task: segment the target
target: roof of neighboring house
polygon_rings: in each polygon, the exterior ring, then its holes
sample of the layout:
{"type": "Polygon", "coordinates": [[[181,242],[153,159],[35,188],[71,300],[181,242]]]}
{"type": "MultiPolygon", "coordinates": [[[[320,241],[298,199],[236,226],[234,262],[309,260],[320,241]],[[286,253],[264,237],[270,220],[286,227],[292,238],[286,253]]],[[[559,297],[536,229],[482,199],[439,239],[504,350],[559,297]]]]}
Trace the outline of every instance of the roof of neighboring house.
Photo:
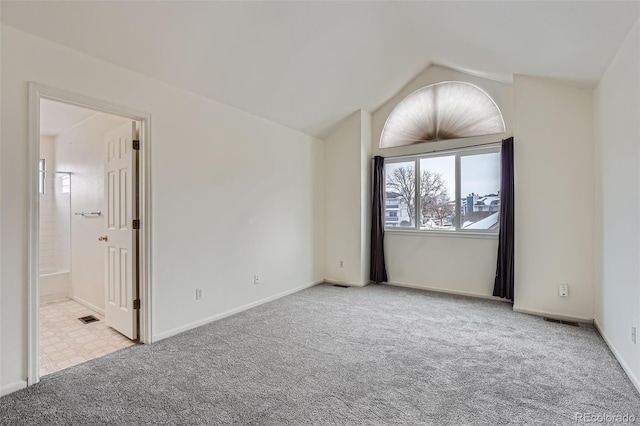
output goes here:
{"type": "Polygon", "coordinates": [[[498,196],[491,195],[489,196],[485,196],[477,200],[478,201],[474,204],[477,205],[496,205],[500,203],[500,197],[498,196]]]}
{"type": "Polygon", "coordinates": [[[496,212],[481,220],[466,226],[463,226],[463,229],[469,230],[473,229],[480,230],[492,229],[490,230],[497,229],[499,222],[499,212],[496,212]]]}

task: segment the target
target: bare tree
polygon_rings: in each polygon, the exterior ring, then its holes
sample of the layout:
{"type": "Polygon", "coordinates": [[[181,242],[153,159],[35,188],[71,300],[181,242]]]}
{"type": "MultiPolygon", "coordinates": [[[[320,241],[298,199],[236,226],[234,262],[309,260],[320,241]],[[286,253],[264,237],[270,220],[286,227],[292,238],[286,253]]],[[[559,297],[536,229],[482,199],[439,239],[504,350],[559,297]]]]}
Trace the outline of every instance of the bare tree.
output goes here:
{"type": "Polygon", "coordinates": [[[386,180],[386,187],[399,194],[401,199],[406,205],[411,222],[411,226],[415,226],[415,197],[416,191],[415,172],[412,166],[395,168],[386,180]]]}
{"type": "MultiPolygon", "coordinates": [[[[430,216],[442,221],[449,217],[454,212],[454,207],[450,202],[448,191],[441,174],[426,170],[422,172],[420,183],[421,201],[421,210],[422,216],[430,216]]],[[[407,212],[411,221],[411,226],[415,226],[416,214],[415,216],[416,209],[415,205],[416,193],[415,171],[411,165],[394,169],[387,177],[386,183],[387,189],[398,193],[400,197],[407,207],[407,212]]]]}
{"type": "Polygon", "coordinates": [[[441,223],[450,216],[454,211],[454,206],[450,201],[448,190],[441,174],[426,170],[422,172],[421,181],[421,191],[422,215],[435,218],[441,223]]]}

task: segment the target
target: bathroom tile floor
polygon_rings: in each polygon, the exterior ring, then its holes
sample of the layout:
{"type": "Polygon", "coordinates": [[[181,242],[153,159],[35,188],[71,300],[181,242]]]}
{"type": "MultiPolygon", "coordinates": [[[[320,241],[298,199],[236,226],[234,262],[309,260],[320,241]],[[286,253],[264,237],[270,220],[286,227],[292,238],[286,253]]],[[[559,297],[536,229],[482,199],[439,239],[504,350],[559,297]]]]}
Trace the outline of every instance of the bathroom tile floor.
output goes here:
{"type": "Polygon", "coordinates": [[[106,325],[103,316],[72,300],[66,300],[49,302],[40,304],[40,375],[43,376],[68,367],[73,366],[135,344],[137,344],[106,325]],[[86,324],[82,323],[78,318],[92,315],[101,321],[86,324]]]}

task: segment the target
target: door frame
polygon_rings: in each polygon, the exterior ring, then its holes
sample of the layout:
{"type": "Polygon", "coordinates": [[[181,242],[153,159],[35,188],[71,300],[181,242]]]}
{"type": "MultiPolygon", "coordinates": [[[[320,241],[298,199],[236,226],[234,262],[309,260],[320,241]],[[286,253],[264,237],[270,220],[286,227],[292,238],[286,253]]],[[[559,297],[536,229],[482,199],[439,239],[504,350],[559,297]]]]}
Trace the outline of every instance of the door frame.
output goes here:
{"type": "Polygon", "coordinates": [[[139,233],[139,295],[140,302],[139,321],[139,341],[148,344],[153,342],[152,326],[153,302],[151,226],[151,119],[150,114],[64,90],[29,81],[28,107],[29,183],[30,196],[29,201],[28,283],[28,367],[27,384],[30,386],[39,382],[39,310],[40,300],[39,265],[39,218],[38,163],[40,156],[40,99],[47,99],[124,117],[140,122],[139,187],[139,210],[141,223],[139,233]]]}

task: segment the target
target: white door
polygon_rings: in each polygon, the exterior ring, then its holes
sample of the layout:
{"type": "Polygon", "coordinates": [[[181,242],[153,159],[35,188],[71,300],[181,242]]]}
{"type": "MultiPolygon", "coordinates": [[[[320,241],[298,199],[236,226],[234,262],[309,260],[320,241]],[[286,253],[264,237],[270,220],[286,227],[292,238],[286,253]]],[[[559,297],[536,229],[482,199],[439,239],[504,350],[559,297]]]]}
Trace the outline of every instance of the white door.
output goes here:
{"type": "Polygon", "coordinates": [[[106,289],[105,318],[106,324],[133,340],[137,338],[137,310],[134,306],[134,302],[137,298],[137,239],[137,231],[132,228],[136,212],[136,169],[137,165],[136,152],[132,149],[136,133],[136,125],[133,121],[111,131],[105,135],[106,153],[105,179],[106,195],[106,233],[102,240],[106,243],[105,273],[106,289]]]}

